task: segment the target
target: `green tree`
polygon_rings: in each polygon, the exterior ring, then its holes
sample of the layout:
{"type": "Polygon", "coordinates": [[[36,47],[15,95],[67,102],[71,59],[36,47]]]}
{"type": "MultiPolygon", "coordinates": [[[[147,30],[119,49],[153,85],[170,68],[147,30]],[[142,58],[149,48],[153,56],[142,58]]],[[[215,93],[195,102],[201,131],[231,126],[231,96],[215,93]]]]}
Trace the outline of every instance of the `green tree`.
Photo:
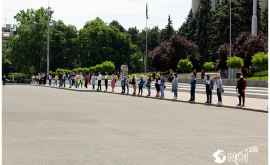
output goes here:
{"type": "Polygon", "coordinates": [[[165,41],[170,39],[175,33],[173,26],[173,25],[170,15],[168,17],[168,23],[165,28],[166,29],[162,29],[161,34],[161,41],[165,41]]]}
{"type": "Polygon", "coordinates": [[[140,41],[140,37],[139,34],[140,36],[139,30],[135,27],[130,27],[127,32],[130,36],[131,38],[132,43],[138,45],[139,45],[140,41]]]}
{"type": "Polygon", "coordinates": [[[12,39],[10,47],[11,49],[11,61],[16,68],[17,71],[24,72],[30,72],[29,68],[34,68],[35,71],[46,71],[46,44],[47,24],[49,17],[47,10],[42,8],[36,10],[30,9],[20,11],[15,17],[17,24],[17,33],[12,39]]]}
{"type": "Polygon", "coordinates": [[[51,55],[50,61],[51,69],[54,70],[57,68],[72,68],[77,66],[75,59],[78,59],[79,55],[78,51],[79,49],[79,44],[77,38],[77,31],[75,26],[70,25],[66,25],[61,21],[53,21],[51,28],[50,52],[50,57],[51,55]]]}
{"type": "Polygon", "coordinates": [[[114,20],[108,25],[110,26],[117,29],[121,32],[126,32],[125,28],[118,22],[118,21],[114,20]]]}
{"type": "Polygon", "coordinates": [[[117,28],[109,26],[99,18],[86,23],[86,25],[81,29],[79,33],[80,49],[81,49],[80,54],[80,60],[83,66],[85,67],[90,65],[91,66],[101,63],[103,61],[109,60],[113,62],[118,69],[122,64],[129,64],[130,60],[130,55],[135,51],[136,47],[131,41],[130,37],[128,33],[122,32],[117,28]]]}
{"type": "Polygon", "coordinates": [[[263,11],[262,18],[262,28],[261,28],[263,33],[267,34],[265,35],[268,36],[267,33],[268,35],[268,9],[266,9],[263,11]]]}

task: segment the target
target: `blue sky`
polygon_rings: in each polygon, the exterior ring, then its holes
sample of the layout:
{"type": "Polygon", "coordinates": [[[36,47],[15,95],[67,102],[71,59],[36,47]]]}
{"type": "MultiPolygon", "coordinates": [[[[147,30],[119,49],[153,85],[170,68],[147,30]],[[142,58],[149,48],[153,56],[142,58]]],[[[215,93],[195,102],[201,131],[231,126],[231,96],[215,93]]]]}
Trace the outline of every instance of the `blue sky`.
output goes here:
{"type": "MultiPolygon", "coordinates": [[[[78,28],[80,28],[84,25],[86,21],[93,19],[98,16],[108,23],[113,20],[117,20],[126,28],[130,27],[137,26],[137,28],[142,29],[145,27],[145,8],[146,0],[74,0],[49,0],[50,5],[56,13],[53,14],[54,19],[59,19],[63,20],[66,24],[70,24],[74,25],[78,28]]],[[[173,21],[173,25],[177,30],[185,20],[191,7],[191,0],[148,0],[149,8],[149,24],[151,28],[156,25],[162,28],[167,24],[168,15],[170,15],[173,21]]],[[[36,9],[42,6],[48,6],[48,0],[3,0],[3,4],[2,23],[14,23],[13,17],[18,11],[23,9],[32,8],[36,9]]]]}

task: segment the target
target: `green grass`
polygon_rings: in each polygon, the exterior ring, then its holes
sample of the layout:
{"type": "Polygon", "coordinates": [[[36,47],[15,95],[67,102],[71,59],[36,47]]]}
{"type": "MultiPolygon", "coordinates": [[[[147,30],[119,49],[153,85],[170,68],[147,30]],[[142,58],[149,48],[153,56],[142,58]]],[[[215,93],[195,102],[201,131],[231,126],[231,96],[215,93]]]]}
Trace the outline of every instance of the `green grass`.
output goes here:
{"type": "Polygon", "coordinates": [[[250,77],[248,77],[248,80],[264,80],[264,81],[268,80],[268,71],[267,70],[265,71],[256,72],[250,77]]]}

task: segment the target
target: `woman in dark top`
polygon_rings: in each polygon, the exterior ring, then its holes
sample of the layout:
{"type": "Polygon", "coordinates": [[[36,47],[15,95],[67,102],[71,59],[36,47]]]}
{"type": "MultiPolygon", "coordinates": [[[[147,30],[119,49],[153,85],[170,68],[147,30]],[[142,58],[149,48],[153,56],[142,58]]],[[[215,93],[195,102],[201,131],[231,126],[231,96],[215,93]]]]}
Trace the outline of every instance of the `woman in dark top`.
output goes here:
{"type": "Polygon", "coordinates": [[[159,97],[160,95],[160,81],[161,81],[159,77],[157,78],[156,79],[155,85],[156,91],[156,97],[159,97]]]}

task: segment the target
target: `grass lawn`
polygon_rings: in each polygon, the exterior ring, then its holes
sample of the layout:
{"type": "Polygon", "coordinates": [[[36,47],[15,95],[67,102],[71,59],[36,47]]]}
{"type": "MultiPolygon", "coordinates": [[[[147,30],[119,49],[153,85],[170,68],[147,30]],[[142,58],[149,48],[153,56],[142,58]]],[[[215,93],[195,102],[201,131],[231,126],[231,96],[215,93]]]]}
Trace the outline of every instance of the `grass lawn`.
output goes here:
{"type": "Polygon", "coordinates": [[[267,71],[256,72],[250,77],[246,78],[249,80],[263,80],[267,81],[268,79],[268,71],[266,70],[267,71]]]}

